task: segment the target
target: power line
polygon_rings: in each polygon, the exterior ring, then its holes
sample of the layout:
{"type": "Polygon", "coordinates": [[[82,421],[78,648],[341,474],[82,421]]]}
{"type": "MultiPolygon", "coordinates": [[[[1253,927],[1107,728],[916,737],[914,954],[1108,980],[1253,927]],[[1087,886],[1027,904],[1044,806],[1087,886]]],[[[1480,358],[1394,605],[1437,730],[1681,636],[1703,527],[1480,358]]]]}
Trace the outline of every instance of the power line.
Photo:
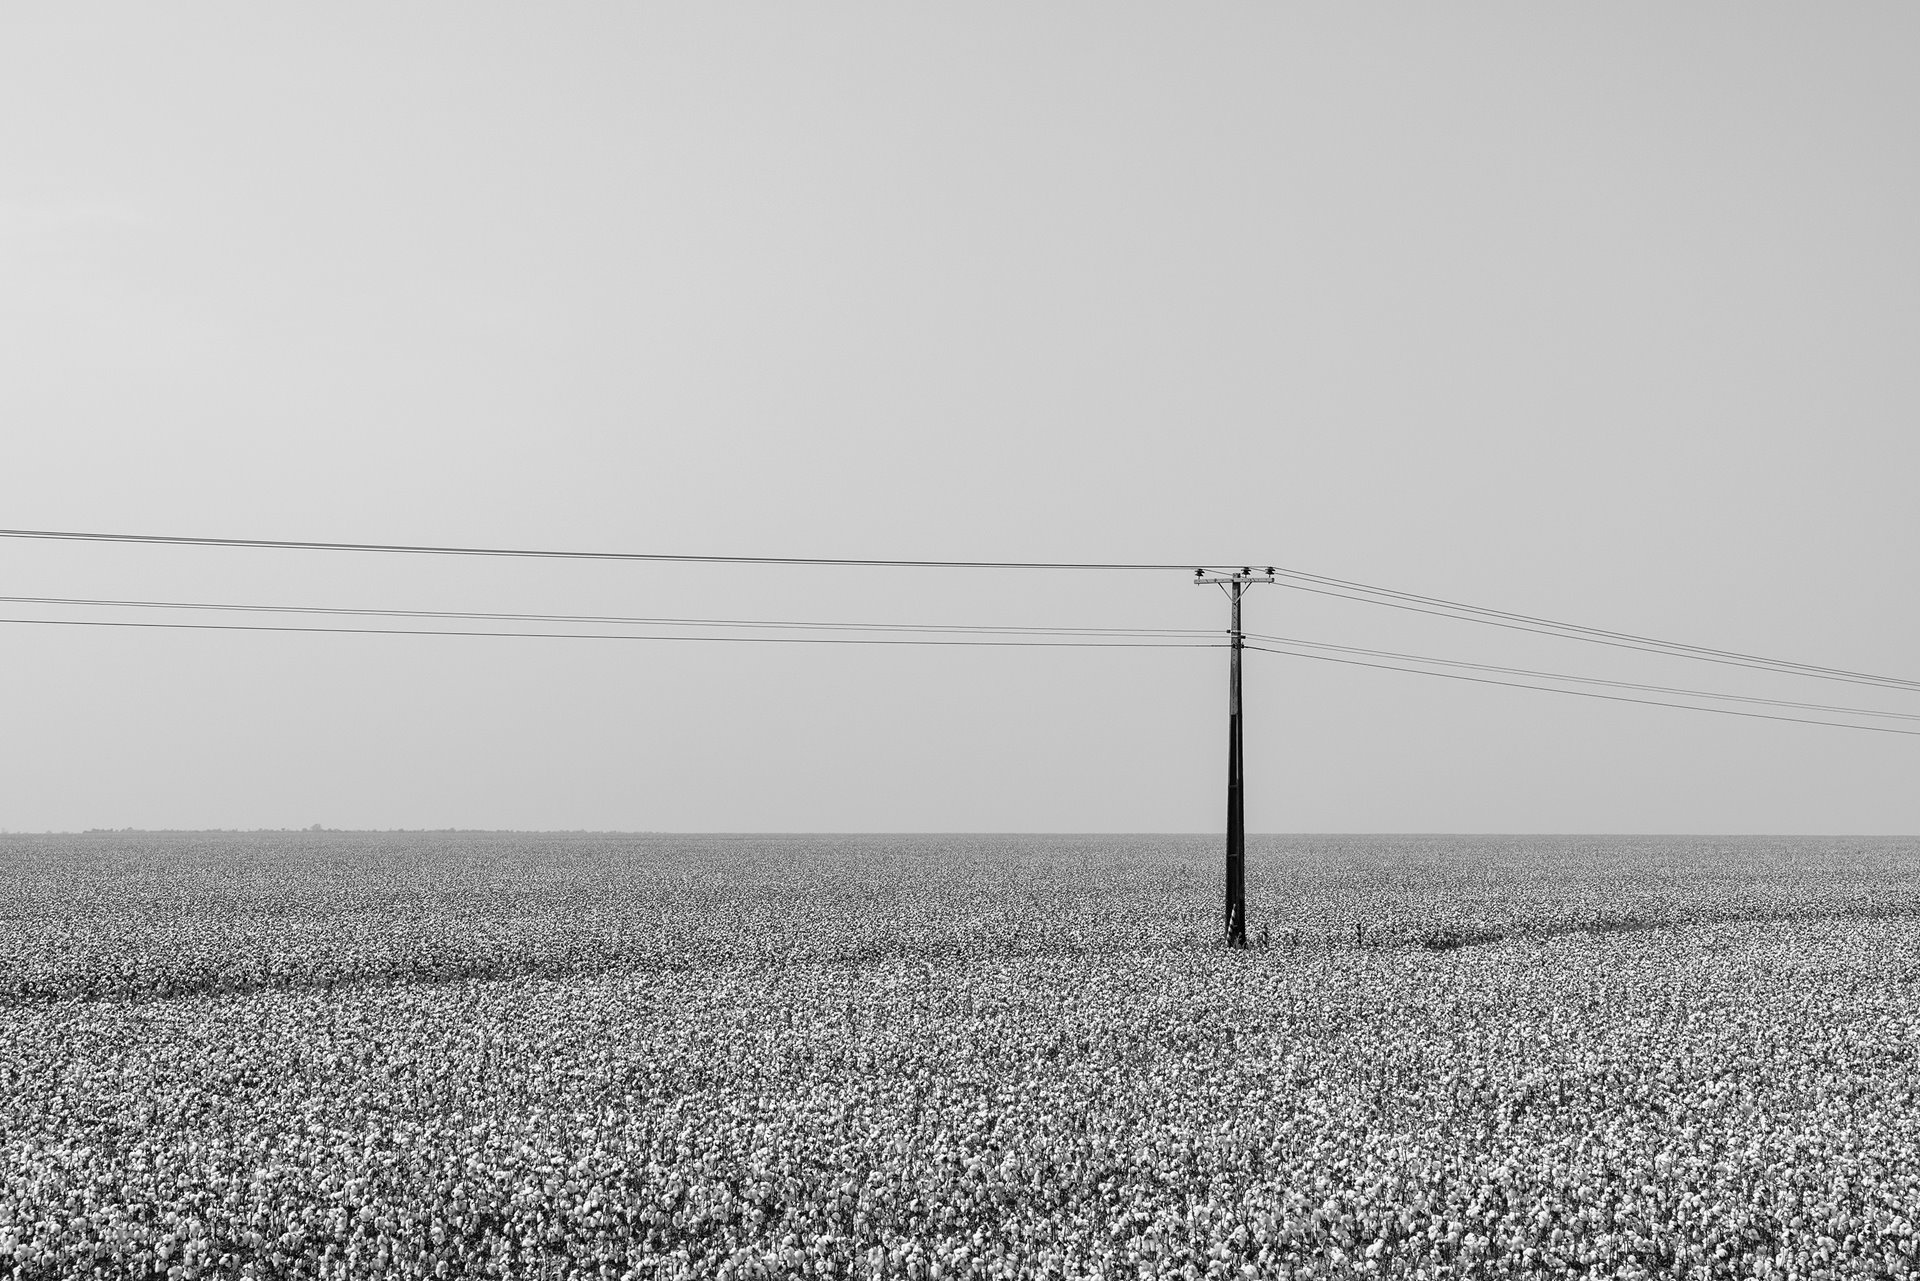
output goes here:
{"type": "MultiPolygon", "coordinates": [[[[1048,562],[708,555],[231,538],[106,532],[0,529],[0,538],[211,547],[457,556],[711,564],[966,569],[1193,572],[1193,563],[1048,562]]],[[[1903,691],[1920,691],[1920,681],[1786,660],[1571,623],[1291,569],[1275,569],[1280,585],[1315,594],[1548,636],[1756,670],[1903,691]]],[[[364,616],[469,618],[481,620],[674,626],[760,626],[748,620],[632,620],[593,616],[490,615],[424,611],[325,611],[261,606],[249,612],[351,613],[364,616]]],[[[149,608],[227,608],[201,603],[56,601],[50,598],[15,603],[61,603],[149,608]]],[[[828,625],[794,622],[776,626],[830,630],[912,631],[914,625],[828,625]]],[[[1136,634],[1126,629],[1032,629],[1034,635],[1136,634]]],[[[946,633],[1016,634],[1013,628],[978,629],[956,627],[931,629],[946,633]]],[[[1186,634],[1175,629],[1149,629],[1140,635],[1164,636],[1186,634]]],[[[1821,704],[1777,704],[1825,710],[1821,704]]]]}
{"type": "MultiPolygon", "coordinates": [[[[20,596],[0,596],[0,603],[98,608],[209,611],[359,618],[363,617],[498,622],[767,630],[799,630],[885,634],[1156,639],[1218,635],[1213,630],[1160,628],[1073,628],[1053,626],[955,625],[752,619],[683,618],[585,614],[555,614],[484,611],[415,610],[247,604],[243,603],[20,596]]],[[[1622,681],[1557,672],[1480,663],[1247,632],[1248,639],[1283,645],[1495,673],[1791,709],[1905,720],[1920,720],[1920,714],[1810,703],[1622,681]]],[[[443,629],[366,629],[407,634],[462,634],[443,629]]],[[[511,632],[489,629],[485,635],[547,636],[551,633],[511,632]]],[[[316,630],[347,631],[330,627],[316,630]]]]}
{"type": "MultiPolygon", "coordinates": [[[[1196,563],[1051,562],[749,556],[281,540],[107,532],[3,529],[0,538],[185,546],[455,556],[673,563],[854,567],[1083,571],[1193,572],[1196,563]]],[[[1283,587],[1453,619],[1677,657],[1877,687],[1920,691],[1920,681],[1810,664],[1571,623],[1291,569],[1275,569],[1283,587]]]]}
{"type": "Polygon", "coordinates": [[[1573,689],[1401,666],[1352,658],[1248,644],[1247,648],[1269,653],[1347,665],[1373,668],[1475,683],[1541,691],[1601,700],[1667,707],[1705,713],[1898,735],[1920,737],[1920,731],[1745,711],[1573,689]]]}
{"type": "MultiPolygon", "coordinates": [[[[251,614],[593,625],[740,629],[762,631],[796,630],[893,635],[1045,637],[1057,642],[1069,639],[1150,640],[1216,636],[1213,630],[1161,628],[1074,628],[1054,626],[957,625],[571,614],[555,614],[484,611],[416,610],[250,604],[223,602],[18,596],[0,596],[0,603],[97,608],[212,611],[251,614]]],[[[1920,720],[1920,714],[1800,702],[1685,688],[1654,685],[1320,642],[1301,638],[1247,633],[1247,639],[1377,658],[1722,701],[1888,719],[1920,720]]],[[[327,627],[304,629],[314,633],[336,631],[349,634],[486,635],[545,638],[584,636],[576,632],[556,633],[489,629],[483,632],[425,629],[327,627]]],[[[3,620],[48,623],[92,620],[3,620]]],[[[658,638],[698,640],[700,635],[658,638]]],[[[712,637],[718,641],[742,637],[712,637]]]]}
{"type": "Polygon", "coordinates": [[[730,635],[645,635],[626,633],[327,627],[278,625],[27,618],[0,618],[0,624],[48,626],[352,635],[400,635],[630,641],[844,645],[878,645],[975,647],[1180,649],[1225,647],[1225,641],[1207,642],[1188,640],[994,639],[980,638],[934,639],[812,636],[794,637],[730,635]]]}
{"type": "Polygon", "coordinates": [[[1293,570],[1275,569],[1281,586],[1301,591],[1436,616],[1627,649],[1800,676],[1895,689],[1920,690],[1920,681],[1808,664],[1569,623],[1293,570]]]}
{"type": "Polygon", "coordinates": [[[1889,719],[1920,721],[1920,714],[1801,702],[1686,688],[1646,684],[1533,669],[1496,665],[1319,642],[1297,638],[1245,633],[1248,638],[1272,643],[1503,674],[1526,676],[1617,688],[1759,705],[1889,719]]]}
{"type": "Polygon", "coordinates": [[[89,531],[0,530],[0,538],[156,545],[537,559],[720,564],[849,567],[1093,571],[1174,571],[1191,574],[1198,563],[1153,563],[1043,562],[717,555],[334,542],[136,534],[89,531]]]}
{"type": "Polygon", "coordinates": [[[0,604],[99,608],[234,612],[249,614],[287,614],[296,615],[635,626],[739,628],[765,630],[815,630],[841,632],[1013,635],[1146,638],[1218,636],[1217,630],[1199,629],[914,624],[779,620],[648,617],[640,616],[389,609],[245,604],[236,603],[17,596],[0,596],[0,604]]]}

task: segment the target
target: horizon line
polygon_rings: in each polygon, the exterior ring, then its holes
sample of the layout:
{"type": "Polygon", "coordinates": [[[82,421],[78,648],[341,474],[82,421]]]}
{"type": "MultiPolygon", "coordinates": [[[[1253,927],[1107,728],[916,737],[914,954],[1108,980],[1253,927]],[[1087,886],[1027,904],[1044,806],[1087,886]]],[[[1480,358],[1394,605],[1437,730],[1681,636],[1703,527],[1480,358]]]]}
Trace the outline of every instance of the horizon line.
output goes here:
{"type": "MultiPolygon", "coordinates": [[[[1167,837],[1225,840],[1225,831],[1055,829],[692,829],[427,827],[345,828],[311,825],[300,827],[102,827],[20,830],[0,828],[0,836],[194,835],[442,835],[686,837],[1167,837]]],[[[1565,830],[1561,831],[1378,829],[1374,830],[1247,832],[1249,838],[1479,837],[1624,838],[1671,837],[1920,839],[1920,833],[1887,831],[1565,830]]]]}

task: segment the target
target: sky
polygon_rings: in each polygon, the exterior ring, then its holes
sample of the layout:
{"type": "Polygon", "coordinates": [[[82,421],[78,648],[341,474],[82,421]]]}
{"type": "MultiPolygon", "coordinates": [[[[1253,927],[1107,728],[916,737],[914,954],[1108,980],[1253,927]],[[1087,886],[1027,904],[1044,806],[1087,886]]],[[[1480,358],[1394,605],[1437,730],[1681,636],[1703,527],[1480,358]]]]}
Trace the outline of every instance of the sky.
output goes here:
{"type": "MultiPolygon", "coordinates": [[[[1920,407],[1920,10],[1898,5],[209,5],[55,4],[13,9],[0,50],[0,527],[233,537],[745,555],[1275,565],[1599,627],[1918,680],[1920,407]]],[[[88,628],[0,623],[0,828],[441,827],[706,831],[1219,831],[1224,825],[1226,651],[751,645],[88,628]]],[[[1920,738],[1700,714],[1251,653],[1247,658],[1247,822],[1253,832],[1920,832],[1920,738]]],[[[480,560],[0,540],[0,595],[343,607],[885,622],[1225,629],[1225,601],[1185,576],[480,560]]],[[[1247,596],[1247,626],[1264,634],[1916,715],[1920,694],[1780,678],[1504,631],[1261,585],[1247,596]]],[[[4,618],[128,618],[126,611],[8,603],[4,618]]]]}

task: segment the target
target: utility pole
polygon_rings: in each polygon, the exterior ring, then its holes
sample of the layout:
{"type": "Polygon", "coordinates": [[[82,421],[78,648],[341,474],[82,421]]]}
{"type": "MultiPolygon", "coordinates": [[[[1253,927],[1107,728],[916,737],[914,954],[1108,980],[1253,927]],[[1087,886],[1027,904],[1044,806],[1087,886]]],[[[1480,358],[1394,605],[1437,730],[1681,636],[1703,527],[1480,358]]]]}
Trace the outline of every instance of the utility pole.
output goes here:
{"type": "Polygon", "coordinates": [[[1231,602],[1230,643],[1229,728],[1224,939],[1230,947],[1246,947],[1244,867],[1245,863],[1244,782],[1242,739],[1242,654],[1241,599],[1247,587],[1255,583],[1275,583],[1275,568],[1268,567],[1262,576],[1248,566],[1236,571],[1209,574],[1205,569],[1195,569],[1195,585],[1219,585],[1231,602]]]}

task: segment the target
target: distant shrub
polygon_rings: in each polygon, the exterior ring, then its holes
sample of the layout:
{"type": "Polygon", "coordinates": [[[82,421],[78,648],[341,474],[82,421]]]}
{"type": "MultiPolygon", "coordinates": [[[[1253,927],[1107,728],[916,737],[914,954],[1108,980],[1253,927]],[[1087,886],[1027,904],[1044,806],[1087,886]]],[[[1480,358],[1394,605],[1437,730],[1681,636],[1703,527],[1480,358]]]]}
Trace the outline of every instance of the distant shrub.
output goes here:
{"type": "Polygon", "coordinates": [[[1446,924],[1421,928],[1415,936],[1420,945],[1430,951],[1447,951],[1469,946],[1498,942],[1506,937],[1505,933],[1479,925],[1446,924]]]}

